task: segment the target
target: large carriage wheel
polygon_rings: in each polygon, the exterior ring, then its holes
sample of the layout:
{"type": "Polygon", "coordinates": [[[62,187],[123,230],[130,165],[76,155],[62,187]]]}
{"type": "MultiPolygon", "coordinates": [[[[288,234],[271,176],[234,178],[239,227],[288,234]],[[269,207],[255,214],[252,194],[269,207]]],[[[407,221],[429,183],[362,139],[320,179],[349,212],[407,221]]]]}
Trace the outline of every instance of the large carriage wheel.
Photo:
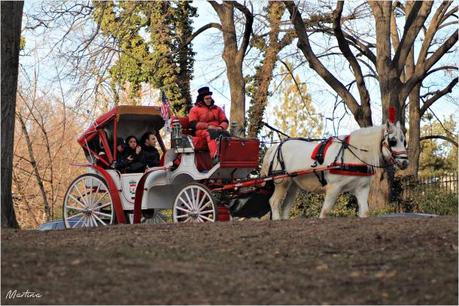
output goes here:
{"type": "Polygon", "coordinates": [[[189,222],[193,223],[214,222],[217,220],[217,210],[215,201],[212,196],[210,190],[205,185],[198,183],[190,183],[183,188],[178,194],[175,200],[173,208],[173,218],[174,222],[189,222]]]}
{"type": "Polygon", "coordinates": [[[99,175],[88,173],[79,176],[73,181],[68,189],[64,199],[63,208],[63,216],[66,229],[67,228],[90,227],[95,227],[101,225],[113,224],[115,221],[115,214],[113,206],[113,201],[110,194],[109,189],[103,178],[99,175]]]}

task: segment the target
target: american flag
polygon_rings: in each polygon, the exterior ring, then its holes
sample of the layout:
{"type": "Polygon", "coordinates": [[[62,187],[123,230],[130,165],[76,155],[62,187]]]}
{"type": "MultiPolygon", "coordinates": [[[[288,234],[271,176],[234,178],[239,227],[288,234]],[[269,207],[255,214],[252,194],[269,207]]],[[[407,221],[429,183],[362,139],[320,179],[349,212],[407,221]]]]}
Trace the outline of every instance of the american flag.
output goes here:
{"type": "Polygon", "coordinates": [[[169,115],[170,109],[170,104],[164,91],[161,91],[162,100],[161,109],[161,115],[165,122],[166,133],[171,131],[170,120],[170,113],[169,115]]]}
{"type": "Polygon", "coordinates": [[[161,91],[162,101],[161,110],[161,114],[162,118],[166,121],[169,120],[169,115],[170,105],[166,95],[164,91],[161,91]]]}

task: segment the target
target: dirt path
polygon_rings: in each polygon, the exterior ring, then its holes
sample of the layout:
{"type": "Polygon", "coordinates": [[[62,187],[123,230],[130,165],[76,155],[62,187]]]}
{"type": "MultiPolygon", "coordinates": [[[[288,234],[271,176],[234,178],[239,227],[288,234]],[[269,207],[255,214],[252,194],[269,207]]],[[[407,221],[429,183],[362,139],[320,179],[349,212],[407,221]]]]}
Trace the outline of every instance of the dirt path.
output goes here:
{"type": "Polygon", "coordinates": [[[321,219],[301,219],[277,222],[260,222],[250,221],[195,225],[191,224],[141,225],[114,226],[107,228],[46,232],[2,230],[2,304],[29,304],[222,304],[321,304],[325,303],[362,304],[458,304],[458,217],[438,217],[434,218],[373,218],[362,220],[355,218],[321,219]],[[5,299],[9,289],[39,293],[42,297],[5,299]]]}

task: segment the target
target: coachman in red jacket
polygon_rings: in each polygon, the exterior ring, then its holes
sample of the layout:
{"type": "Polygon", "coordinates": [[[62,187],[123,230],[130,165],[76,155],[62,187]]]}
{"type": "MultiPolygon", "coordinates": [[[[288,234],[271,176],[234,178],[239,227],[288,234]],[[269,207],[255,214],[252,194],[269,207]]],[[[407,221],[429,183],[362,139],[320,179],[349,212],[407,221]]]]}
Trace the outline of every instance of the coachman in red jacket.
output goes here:
{"type": "Polygon", "coordinates": [[[190,128],[195,130],[195,135],[206,141],[209,149],[211,158],[214,159],[217,157],[218,146],[215,139],[217,135],[224,134],[229,134],[226,131],[228,127],[228,121],[222,109],[214,104],[214,100],[212,98],[212,93],[209,89],[209,87],[203,87],[198,90],[199,95],[196,100],[195,106],[191,109],[189,114],[190,128]]]}

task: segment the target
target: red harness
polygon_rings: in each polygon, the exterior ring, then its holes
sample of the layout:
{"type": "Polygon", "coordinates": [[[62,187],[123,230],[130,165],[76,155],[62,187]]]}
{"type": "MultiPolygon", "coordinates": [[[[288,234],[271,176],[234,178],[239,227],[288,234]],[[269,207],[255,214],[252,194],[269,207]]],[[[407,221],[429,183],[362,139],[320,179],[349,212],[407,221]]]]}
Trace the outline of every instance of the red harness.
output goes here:
{"type": "MultiPolygon", "coordinates": [[[[365,164],[353,163],[343,163],[335,161],[328,166],[333,167],[340,167],[328,170],[332,174],[336,174],[354,176],[370,176],[375,173],[373,167],[369,166],[365,164]]],[[[335,138],[331,137],[327,139],[316,145],[311,155],[311,159],[315,160],[318,164],[323,164],[326,154],[334,139],[335,138]]],[[[342,145],[346,146],[349,145],[350,139],[350,135],[348,135],[344,138],[344,142],[342,145]]],[[[327,183],[319,179],[323,185],[327,183]]]]}

